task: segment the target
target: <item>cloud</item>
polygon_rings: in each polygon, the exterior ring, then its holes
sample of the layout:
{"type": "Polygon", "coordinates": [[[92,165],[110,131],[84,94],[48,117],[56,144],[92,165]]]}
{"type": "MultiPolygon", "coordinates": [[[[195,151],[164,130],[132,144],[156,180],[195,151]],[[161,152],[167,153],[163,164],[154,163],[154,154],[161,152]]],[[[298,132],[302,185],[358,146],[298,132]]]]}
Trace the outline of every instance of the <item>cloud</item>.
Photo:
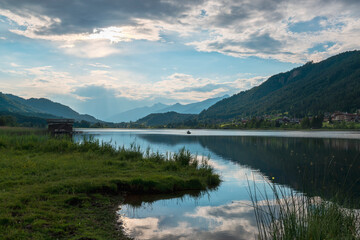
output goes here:
{"type": "Polygon", "coordinates": [[[15,67],[19,67],[21,66],[15,63],[10,63],[10,66],[15,67]]]}
{"type": "Polygon", "coordinates": [[[143,1],[137,0],[109,1],[67,1],[61,4],[54,0],[44,2],[40,1],[19,0],[19,1],[4,0],[0,4],[0,15],[4,16],[14,24],[11,32],[31,38],[58,41],[66,53],[92,58],[104,57],[121,51],[111,44],[138,40],[155,41],[161,41],[163,36],[176,34],[179,42],[192,46],[199,51],[210,52],[216,52],[236,57],[245,57],[254,56],[262,58],[271,58],[286,62],[300,63],[329,56],[344,51],[360,47],[360,43],[356,40],[360,35],[359,23],[360,1],[350,1],[322,0],[316,1],[304,0],[300,1],[270,0],[244,0],[240,1],[230,0],[186,1],[179,2],[175,1],[155,0],[143,1]],[[323,44],[324,40],[334,42],[334,46],[329,46],[321,52],[308,52],[317,45],[323,44]],[[94,46],[100,45],[97,41],[101,41],[101,49],[105,54],[97,54],[93,52],[86,54],[94,46]]]}
{"type": "Polygon", "coordinates": [[[88,64],[89,66],[97,68],[108,68],[108,69],[112,67],[109,66],[104,64],[98,63],[92,63],[88,64]]]}
{"type": "Polygon", "coordinates": [[[51,27],[55,24],[60,24],[61,20],[57,18],[53,19],[47,16],[36,16],[29,13],[24,16],[13,13],[7,10],[0,9],[0,14],[6,17],[20,27],[8,30],[16,34],[24,36],[28,38],[46,40],[58,43],[58,47],[64,50],[65,53],[84,58],[100,58],[122,52],[112,44],[114,43],[138,40],[156,41],[160,40],[160,30],[158,26],[152,25],[152,22],[141,19],[133,19],[135,26],[120,26],[122,27],[113,26],[105,28],[94,28],[91,33],[80,33],[58,34],[39,34],[43,30],[51,27]]]}
{"type": "MultiPolygon", "coordinates": [[[[262,83],[267,77],[238,78],[232,81],[224,81],[220,79],[200,78],[187,74],[179,73],[175,73],[165,77],[161,80],[156,82],[147,82],[144,76],[130,72],[109,69],[101,64],[90,64],[96,67],[94,70],[90,70],[84,74],[74,76],[69,73],[56,70],[51,66],[46,66],[20,69],[12,73],[24,78],[23,85],[28,87],[34,93],[40,91],[49,94],[64,94],[68,93],[83,97],[92,98],[95,96],[113,96],[116,98],[123,98],[132,101],[137,101],[163,99],[171,100],[171,103],[179,102],[184,103],[188,103],[205,100],[211,98],[222,96],[226,94],[231,95],[262,83]],[[92,95],[84,95],[84,88],[88,92],[93,89],[92,95]],[[101,90],[107,89],[105,93],[101,90]],[[40,79],[44,81],[39,82],[40,79]]],[[[10,73],[8,69],[6,72],[10,73]]]]}
{"type": "Polygon", "coordinates": [[[112,45],[105,41],[97,40],[95,41],[79,41],[69,44],[69,43],[61,45],[60,46],[61,50],[62,48],[65,53],[81,58],[101,58],[106,57],[110,55],[121,53],[121,50],[118,49],[112,45]]]}
{"type": "Polygon", "coordinates": [[[177,18],[194,5],[199,5],[202,1],[186,1],[178,2],[162,0],[149,0],[145,1],[139,0],[126,0],[118,1],[108,0],[98,1],[80,0],[75,2],[71,0],[65,0],[60,3],[55,0],[49,0],[45,2],[36,0],[21,0],[17,1],[7,0],[3,0],[0,4],[0,8],[8,10],[17,15],[23,15],[31,13],[37,16],[47,16],[51,19],[61,19],[61,22],[54,23],[45,28],[39,30],[39,34],[44,35],[65,34],[69,34],[81,32],[91,32],[96,28],[106,28],[114,26],[135,26],[137,23],[133,20],[137,18],[152,19],[177,18]]]}
{"type": "Polygon", "coordinates": [[[159,102],[164,102],[171,104],[178,102],[183,103],[188,103],[205,100],[209,98],[218,97],[227,94],[233,94],[259,84],[266,78],[257,77],[246,79],[238,79],[233,82],[223,82],[219,80],[200,78],[196,78],[187,74],[175,73],[164,78],[164,79],[154,83],[149,83],[143,80],[141,76],[135,79],[133,74],[100,69],[90,71],[90,75],[80,76],[76,79],[82,83],[73,87],[70,93],[83,101],[77,104],[76,108],[80,111],[85,112],[103,119],[117,112],[122,112],[140,106],[147,106],[159,102]]]}
{"type": "MultiPolygon", "coordinates": [[[[62,52],[80,58],[88,58],[97,60],[78,60],[86,66],[80,71],[71,72],[75,67],[69,69],[45,65],[25,67],[16,64],[17,60],[10,57],[6,64],[10,69],[0,69],[3,75],[12,77],[14,83],[2,83],[3,88],[24,92],[29,95],[38,96],[61,95],[68,94],[86,103],[96,96],[81,96],[77,90],[93,86],[112,91],[110,102],[116,99],[125,99],[131,102],[145,101],[152,103],[158,99],[172,103],[178,102],[187,103],[239,92],[261,84],[267,77],[243,77],[225,76],[221,78],[191,75],[185,72],[168,72],[155,80],[147,80],[148,75],[118,69],[121,64],[111,64],[111,68],[101,58],[117,55],[147,54],[147,50],[156,44],[156,48],[166,52],[170,48],[162,48],[167,41],[173,41],[172,50],[178,46],[184,44],[202,52],[214,52],[241,58],[254,57],[275,59],[283,62],[302,63],[310,60],[319,61],[331,55],[348,50],[360,48],[359,38],[360,34],[360,2],[355,0],[336,1],[332,0],[311,1],[307,0],[294,1],[282,0],[216,0],[200,1],[141,0],[104,1],[82,0],[74,1],[66,0],[61,2],[53,0],[46,1],[34,0],[2,0],[0,4],[1,26],[8,26],[10,32],[5,39],[11,41],[15,34],[28,38],[32,41],[51,42],[47,47],[55,46],[57,50],[50,53],[62,52]],[[145,47],[137,48],[133,41],[148,42],[145,47]]],[[[174,66],[165,66],[169,69],[174,66]]]]}
{"type": "Polygon", "coordinates": [[[331,1],[324,2],[318,1],[303,1],[300,3],[297,1],[266,1],[258,0],[256,1],[226,1],[227,4],[220,4],[216,1],[212,1],[207,6],[210,10],[205,11],[209,13],[206,20],[210,23],[212,38],[208,38],[203,40],[196,40],[187,44],[195,47],[198,51],[213,52],[218,52],[236,57],[256,56],[262,58],[271,58],[286,62],[300,63],[320,57],[318,53],[308,53],[308,49],[324,42],[324,40],[336,42],[336,47],[327,47],[321,57],[329,56],[344,51],[359,48],[360,44],[356,44],[354,40],[354,35],[360,36],[358,20],[360,4],[353,3],[353,10],[345,2],[331,1]],[[318,15],[314,18],[314,12],[318,15]],[[213,14],[210,13],[212,9],[213,14]]]}
{"type": "MultiPolygon", "coordinates": [[[[88,85],[75,88],[71,94],[84,100],[83,101],[74,103],[75,108],[82,112],[85,112],[89,114],[97,117],[100,119],[105,119],[117,113],[125,111],[134,108],[142,106],[149,104],[149,100],[135,100],[120,96],[118,90],[113,88],[102,85],[88,85]]],[[[58,96],[58,99],[65,98],[68,96],[58,96]]]]}
{"type": "Polygon", "coordinates": [[[19,71],[19,74],[24,74],[22,75],[26,78],[20,88],[26,89],[30,97],[43,96],[44,93],[51,94],[66,94],[70,92],[72,87],[78,83],[76,81],[69,73],[55,70],[52,66],[44,66],[40,67],[27,68],[23,69],[24,72],[19,71]]]}
{"type": "Polygon", "coordinates": [[[204,100],[229,94],[231,95],[245,89],[249,85],[253,86],[262,82],[266,78],[259,77],[247,79],[238,79],[235,81],[230,81],[226,82],[220,79],[198,78],[191,75],[180,73],[175,73],[166,77],[161,80],[150,84],[143,84],[136,86],[131,86],[121,93],[125,96],[135,99],[153,98],[156,96],[158,97],[171,98],[180,102],[185,103],[204,100]]]}

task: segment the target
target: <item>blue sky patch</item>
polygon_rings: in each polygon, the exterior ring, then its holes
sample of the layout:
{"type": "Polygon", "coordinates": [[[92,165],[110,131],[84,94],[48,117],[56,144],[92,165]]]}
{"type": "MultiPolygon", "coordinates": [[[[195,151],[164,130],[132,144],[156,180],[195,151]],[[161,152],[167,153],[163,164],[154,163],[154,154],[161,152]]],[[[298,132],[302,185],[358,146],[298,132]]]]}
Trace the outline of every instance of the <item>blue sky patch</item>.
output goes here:
{"type": "Polygon", "coordinates": [[[329,48],[336,44],[333,42],[324,42],[326,43],[321,43],[316,45],[313,47],[308,49],[308,53],[312,53],[319,52],[326,52],[328,49],[329,48]]]}
{"type": "Polygon", "coordinates": [[[307,32],[315,32],[323,30],[324,28],[320,23],[321,21],[325,21],[328,19],[325,17],[316,17],[309,21],[299,22],[290,25],[289,28],[290,31],[298,33],[307,32]]]}

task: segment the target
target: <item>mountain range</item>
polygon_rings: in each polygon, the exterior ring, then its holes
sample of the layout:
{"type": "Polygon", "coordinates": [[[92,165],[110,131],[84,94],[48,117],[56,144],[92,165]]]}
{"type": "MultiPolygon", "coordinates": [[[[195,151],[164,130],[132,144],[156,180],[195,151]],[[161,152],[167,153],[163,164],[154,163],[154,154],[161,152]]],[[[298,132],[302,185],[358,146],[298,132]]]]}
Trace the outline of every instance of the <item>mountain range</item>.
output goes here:
{"type": "Polygon", "coordinates": [[[151,106],[142,107],[129,110],[115,115],[106,119],[107,121],[114,122],[125,122],[136,121],[150,114],[155,113],[161,113],[174,112],[184,114],[198,114],[202,111],[205,110],[217,102],[225,98],[229,97],[229,95],[225,95],[217,98],[212,98],[199,102],[188,104],[182,104],[178,103],[171,105],[167,105],[160,103],[155,104],[151,106]]]}
{"type": "Polygon", "coordinates": [[[316,63],[311,62],[287,72],[278,74],[271,77],[260,85],[249,90],[241,92],[218,102],[206,110],[202,111],[199,115],[198,120],[223,121],[227,121],[234,118],[254,116],[261,116],[268,114],[288,113],[290,116],[299,117],[321,113],[338,111],[353,112],[360,108],[360,51],[349,51],[329,58],[323,61],[316,63]]]}
{"type": "MultiPolygon", "coordinates": [[[[337,55],[317,63],[309,62],[302,66],[291,70],[287,72],[274,75],[257,87],[241,92],[230,97],[226,95],[222,97],[209,99],[204,101],[185,105],[180,104],[168,105],[159,103],[152,106],[133,109],[113,116],[107,120],[114,122],[122,122],[137,121],[137,123],[152,126],[186,122],[193,125],[214,121],[219,122],[226,122],[236,118],[270,115],[285,113],[294,117],[302,117],[327,112],[341,111],[346,112],[354,112],[360,109],[360,51],[349,51],[337,55]]],[[[28,121],[35,121],[37,117],[41,119],[50,118],[70,118],[80,121],[84,120],[91,123],[103,122],[91,116],[78,113],[69,107],[43,98],[38,99],[34,98],[26,99],[10,94],[4,94],[0,92],[0,115],[17,115],[17,119],[23,116],[34,117],[28,121]]]]}
{"type": "Polygon", "coordinates": [[[101,121],[89,115],[85,114],[80,114],[69,107],[59,103],[43,98],[34,98],[26,99],[10,94],[6,94],[0,93],[0,112],[6,113],[19,114],[27,116],[42,118],[69,118],[74,119],[77,121],[81,121],[83,120],[91,123],[100,122],[101,121]]]}

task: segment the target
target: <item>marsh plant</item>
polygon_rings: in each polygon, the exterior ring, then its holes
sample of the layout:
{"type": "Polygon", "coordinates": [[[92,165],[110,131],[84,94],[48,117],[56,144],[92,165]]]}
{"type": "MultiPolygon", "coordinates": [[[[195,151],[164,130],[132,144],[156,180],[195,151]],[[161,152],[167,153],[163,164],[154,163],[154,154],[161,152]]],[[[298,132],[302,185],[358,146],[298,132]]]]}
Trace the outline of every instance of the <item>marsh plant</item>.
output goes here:
{"type": "Polygon", "coordinates": [[[267,182],[271,190],[260,189],[255,184],[249,187],[249,192],[254,210],[258,229],[258,239],[263,240],[282,240],[337,239],[360,239],[359,213],[358,209],[346,208],[334,202],[327,201],[319,197],[309,197],[301,193],[289,189],[271,182],[267,182]]]}

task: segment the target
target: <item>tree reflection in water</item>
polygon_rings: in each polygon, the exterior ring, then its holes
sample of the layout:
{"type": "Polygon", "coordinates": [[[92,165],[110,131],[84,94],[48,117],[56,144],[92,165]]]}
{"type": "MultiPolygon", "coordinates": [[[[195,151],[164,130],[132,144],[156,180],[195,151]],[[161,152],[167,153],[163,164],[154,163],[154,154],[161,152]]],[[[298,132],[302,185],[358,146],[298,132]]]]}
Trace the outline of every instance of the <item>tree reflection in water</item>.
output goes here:
{"type": "Polygon", "coordinates": [[[305,193],[310,196],[320,196],[324,198],[331,199],[337,197],[339,201],[345,200],[352,200],[358,202],[360,195],[360,178],[358,174],[360,170],[360,140],[334,139],[304,138],[253,137],[229,136],[194,136],[190,138],[185,136],[163,135],[139,135],[143,138],[152,143],[185,144],[198,142],[205,148],[227,160],[258,170],[270,179],[274,178],[274,182],[285,185],[297,190],[305,193]]]}

